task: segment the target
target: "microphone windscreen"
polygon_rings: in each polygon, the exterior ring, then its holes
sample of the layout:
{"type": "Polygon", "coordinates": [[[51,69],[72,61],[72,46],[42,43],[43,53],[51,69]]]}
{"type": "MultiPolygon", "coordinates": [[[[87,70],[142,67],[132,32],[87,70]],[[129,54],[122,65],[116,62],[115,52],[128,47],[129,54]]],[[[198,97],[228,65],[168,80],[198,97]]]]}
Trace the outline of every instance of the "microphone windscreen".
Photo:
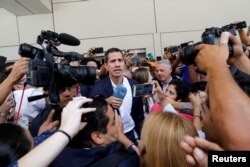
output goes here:
{"type": "Polygon", "coordinates": [[[118,85],[120,86],[118,86],[115,88],[113,96],[121,99],[125,99],[124,98],[126,95],[127,91],[126,87],[122,86],[118,85]]]}
{"type": "Polygon", "coordinates": [[[58,36],[59,41],[63,44],[74,46],[76,46],[80,45],[80,40],[70,35],[65,33],[63,33],[59,34],[59,38],[58,36]]]}

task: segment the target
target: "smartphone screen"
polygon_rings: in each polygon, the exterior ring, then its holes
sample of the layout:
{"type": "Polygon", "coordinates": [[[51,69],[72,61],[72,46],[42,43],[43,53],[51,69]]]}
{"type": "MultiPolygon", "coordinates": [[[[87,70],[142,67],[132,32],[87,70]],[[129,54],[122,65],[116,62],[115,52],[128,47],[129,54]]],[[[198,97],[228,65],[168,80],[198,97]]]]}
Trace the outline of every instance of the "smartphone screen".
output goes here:
{"type": "Polygon", "coordinates": [[[133,85],[133,97],[144,96],[148,95],[152,95],[154,92],[154,85],[152,84],[136,84],[138,85],[133,85]]]}

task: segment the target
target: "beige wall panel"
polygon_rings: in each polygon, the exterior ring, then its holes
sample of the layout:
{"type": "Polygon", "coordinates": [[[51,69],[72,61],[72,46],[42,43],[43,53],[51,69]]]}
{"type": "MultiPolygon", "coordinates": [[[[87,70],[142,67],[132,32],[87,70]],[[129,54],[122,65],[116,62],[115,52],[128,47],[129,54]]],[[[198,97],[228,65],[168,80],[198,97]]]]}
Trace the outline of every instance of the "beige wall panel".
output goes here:
{"type": "Polygon", "coordinates": [[[198,30],[202,30],[208,27],[217,26],[222,26],[230,23],[236,20],[245,20],[250,24],[249,11],[250,1],[248,0],[234,1],[236,0],[175,0],[155,0],[156,12],[156,16],[157,28],[158,32],[168,32],[181,31],[198,30]]]}
{"type": "Polygon", "coordinates": [[[42,29],[43,30],[49,30],[54,31],[53,24],[52,14],[43,14],[39,15],[35,15],[23,16],[18,17],[18,21],[20,38],[20,43],[26,42],[24,43],[30,43],[35,44],[37,39],[37,36],[40,35],[42,29]]]}
{"type": "Polygon", "coordinates": [[[137,34],[154,33],[155,31],[155,26],[154,11],[153,0],[93,0],[91,1],[87,1],[67,3],[61,3],[53,5],[54,9],[54,13],[55,27],[56,31],[61,32],[65,32],[70,33],[81,39],[112,36],[116,36],[137,34]]]}
{"type": "Polygon", "coordinates": [[[0,30],[0,47],[7,46],[9,46],[18,45],[19,41],[18,36],[18,31],[17,27],[16,16],[2,8],[0,8],[0,19],[1,23],[0,30]]]}
{"type": "Polygon", "coordinates": [[[146,51],[152,53],[154,53],[154,45],[153,34],[147,34],[145,35],[141,35],[125,36],[117,37],[105,38],[101,38],[91,39],[81,40],[81,45],[76,47],[72,46],[61,45],[59,48],[60,50],[67,51],[75,51],[81,53],[86,53],[90,47],[103,47],[105,51],[106,50],[112,47],[116,47],[122,49],[129,49],[142,48],[146,48],[146,51]]]}

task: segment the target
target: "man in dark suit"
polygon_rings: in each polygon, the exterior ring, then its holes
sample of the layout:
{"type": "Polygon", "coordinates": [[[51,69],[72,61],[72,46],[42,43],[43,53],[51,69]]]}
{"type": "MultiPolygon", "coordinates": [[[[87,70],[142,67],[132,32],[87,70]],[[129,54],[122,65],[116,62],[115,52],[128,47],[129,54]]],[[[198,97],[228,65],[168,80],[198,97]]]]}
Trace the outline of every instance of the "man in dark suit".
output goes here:
{"type": "Polygon", "coordinates": [[[124,56],[121,50],[117,48],[112,48],[107,50],[105,54],[105,66],[109,74],[109,75],[101,80],[97,81],[91,90],[90,97],[94,97],[98,95],[102,95],[111,106],[118,109],[120,115],[124,126],[124,131],[127,136],[132,140],[136,139],[140,132],[140,128],[144,118],[143,111],[142,97],[133,97],[132,94],[132,88],[131,90],[132,85],[137,84],[137,82],[124,76],[124,71],[125,67],[124,56]],[[126,96],[122,99],[113,96],[114,91],[117,85],[123,85],[127,90],[126,96]]]}

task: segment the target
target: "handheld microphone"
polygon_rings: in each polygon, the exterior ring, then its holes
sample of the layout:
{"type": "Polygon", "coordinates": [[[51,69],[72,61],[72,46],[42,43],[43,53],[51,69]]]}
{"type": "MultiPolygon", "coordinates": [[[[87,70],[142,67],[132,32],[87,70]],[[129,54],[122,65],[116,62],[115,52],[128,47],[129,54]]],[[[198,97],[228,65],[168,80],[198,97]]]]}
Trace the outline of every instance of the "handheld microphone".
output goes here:
{"type": "Polygon", "coordinates": [[[58,40],[63,44],[74,46],[76,46],[80,45],[80,40],[68,34],[64,33],[60,33],[58,37],[58,40]]]}
{"type": "Polygon", "coordinates": [[[113,96],[123,100],[126,95],[127,91],[126,87],[120,85],[116,87],[114,91],[113,96]]]}
{"type": "Polygon", "coordinates": [[[49,96],[47,93],[45,93],[41,95],[32,96],[28,97],[28,102],[30,102],[38,100],[49,96]]]}

